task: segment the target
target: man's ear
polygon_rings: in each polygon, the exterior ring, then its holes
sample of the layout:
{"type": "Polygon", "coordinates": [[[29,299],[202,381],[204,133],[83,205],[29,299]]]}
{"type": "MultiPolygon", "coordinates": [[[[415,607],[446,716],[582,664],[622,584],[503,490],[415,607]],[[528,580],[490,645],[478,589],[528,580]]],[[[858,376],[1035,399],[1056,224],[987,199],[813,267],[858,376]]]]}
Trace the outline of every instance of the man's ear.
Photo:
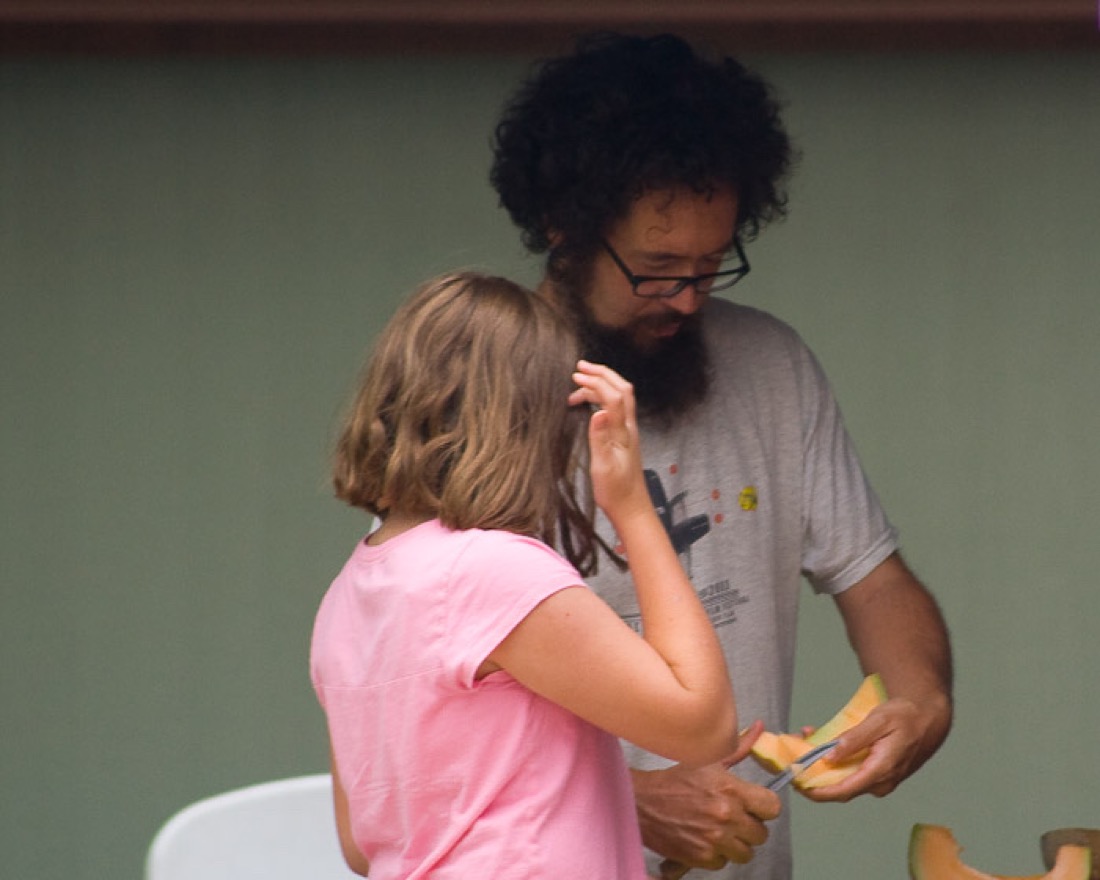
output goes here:
{"type": "Polygon", "coordinates": [[[563,243],[563,236],[558,230],[550,228],[551,229],[547,229],[546,236],[551,249],[557,249],[563,243]]]}

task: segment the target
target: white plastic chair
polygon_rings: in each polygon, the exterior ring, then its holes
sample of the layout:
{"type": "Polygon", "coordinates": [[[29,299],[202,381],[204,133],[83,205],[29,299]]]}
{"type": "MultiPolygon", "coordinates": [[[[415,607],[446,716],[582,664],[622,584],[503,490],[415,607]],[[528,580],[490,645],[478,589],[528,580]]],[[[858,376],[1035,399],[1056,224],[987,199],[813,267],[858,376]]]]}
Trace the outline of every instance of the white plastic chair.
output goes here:
{"type": "Polygon", "coordinates": [[[331,775],[317,774],[263,783],[213,796],[189,805],[170,818],[153,838],[146,861],[145,880],[344,880],[359,877],[348,868],[341,853],[333,812],[331,775]]]}

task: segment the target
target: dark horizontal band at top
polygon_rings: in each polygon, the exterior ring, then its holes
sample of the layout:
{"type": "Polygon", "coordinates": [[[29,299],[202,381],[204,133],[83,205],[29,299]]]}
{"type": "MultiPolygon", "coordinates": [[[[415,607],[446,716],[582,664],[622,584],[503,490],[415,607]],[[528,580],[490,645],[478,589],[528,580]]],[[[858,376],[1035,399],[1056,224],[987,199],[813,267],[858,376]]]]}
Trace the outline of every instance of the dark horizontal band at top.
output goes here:
{"type": "Polygon", "coordinates": [[[1011,49],[1075,50],[1100,47],[1096,0],[679,0],[297,0],[0,0],[0,52],[11,54],[58,53],[125,54],[365,54],[494,52],[510,54],[555,51],[567,46],[580,33],[598,28],[639,32],[672,31],[735,51],[769,51],[1011,49]]]}

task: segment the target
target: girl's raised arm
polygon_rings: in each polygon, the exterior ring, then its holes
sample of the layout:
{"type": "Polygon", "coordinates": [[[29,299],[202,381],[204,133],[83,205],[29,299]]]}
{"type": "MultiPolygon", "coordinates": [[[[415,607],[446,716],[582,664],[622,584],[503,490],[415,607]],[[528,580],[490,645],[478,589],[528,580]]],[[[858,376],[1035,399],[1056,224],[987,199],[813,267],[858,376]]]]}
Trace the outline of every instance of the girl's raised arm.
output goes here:
{"type": "Polygon", "coordinates": [[[632,387],[609,368],[581,361],[574,376],[578,387],[569,399],[573,405],[590,404],[597,408],[590,419],[589,440],[594,495],[625,547],[639,601],[643,631],[641,638],[602,600],[586,588],[566,589],[551,596],[537,606],[490,655],[489,661],[504,668],[524,685],[597,725],[648,750],[681,763],[704,764],[724,759],[737,748],[737,721],[731,685],[718,639],[653,507],[643,478],[632,387]]]}

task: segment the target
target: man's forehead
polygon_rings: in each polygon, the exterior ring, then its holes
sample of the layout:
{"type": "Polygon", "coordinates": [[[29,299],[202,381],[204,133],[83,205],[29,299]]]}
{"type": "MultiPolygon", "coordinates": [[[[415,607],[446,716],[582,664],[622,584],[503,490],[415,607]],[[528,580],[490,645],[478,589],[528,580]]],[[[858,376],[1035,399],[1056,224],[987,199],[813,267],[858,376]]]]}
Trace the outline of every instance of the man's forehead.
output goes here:
{"type": "Polygon", "coordinates": [[[610,230],[613,234],[629,236],[635,245],[659,250],[673,245],[672,238],[679,237],[695,240],[702,236],[707,238],[707,251],[722,252],[731,249],[735,235],[737,200],[728,189],[710,191],[701,193],[688,189],[667,189],[646,192],[637,197],[629,206],[626,213],[610,230]]]}
{"type": "Polygon", "coordinates": [[[672,216],[685,210],[704,209],[723,209],[729,205],[736,205],[737,201],[736,193],[728,187],[723,186],[698,190],[688,187],[676,187],[645,190],[628,202],[623,218],[625,219],[640,213],[664,216],[672,216]]]}

